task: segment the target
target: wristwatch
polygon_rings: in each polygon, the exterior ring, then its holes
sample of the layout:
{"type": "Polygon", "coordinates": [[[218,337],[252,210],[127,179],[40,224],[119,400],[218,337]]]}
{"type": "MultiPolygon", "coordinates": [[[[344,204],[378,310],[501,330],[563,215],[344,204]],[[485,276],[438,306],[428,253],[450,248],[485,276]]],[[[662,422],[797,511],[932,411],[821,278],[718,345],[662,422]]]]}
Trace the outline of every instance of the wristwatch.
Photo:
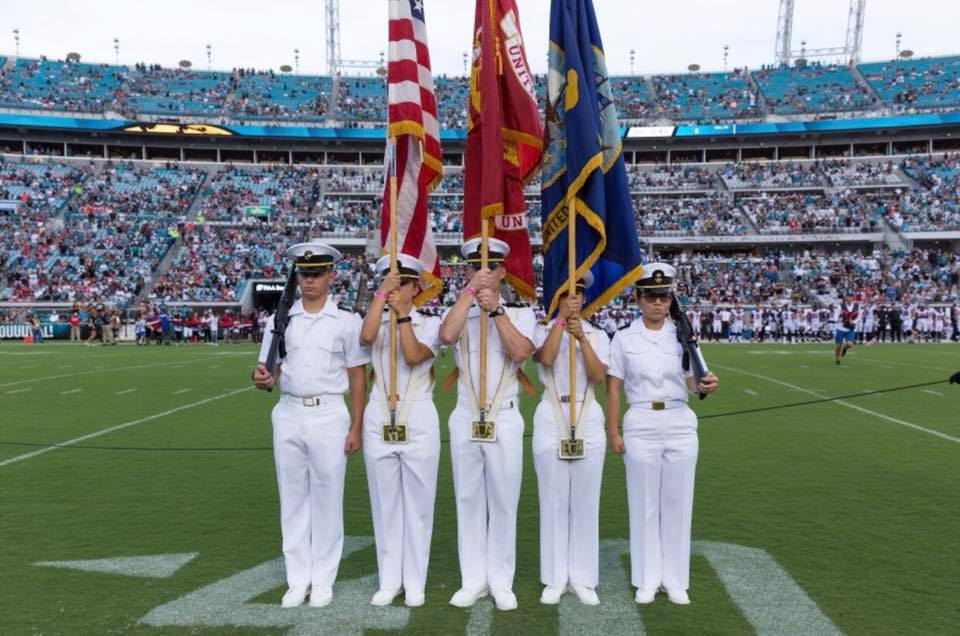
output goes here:
{"type": "Polygon", "coordinates": [[[494,318],[506,314],[505,309],[501,304],[494,310],[488,313],[491,318],[494,318]]]}

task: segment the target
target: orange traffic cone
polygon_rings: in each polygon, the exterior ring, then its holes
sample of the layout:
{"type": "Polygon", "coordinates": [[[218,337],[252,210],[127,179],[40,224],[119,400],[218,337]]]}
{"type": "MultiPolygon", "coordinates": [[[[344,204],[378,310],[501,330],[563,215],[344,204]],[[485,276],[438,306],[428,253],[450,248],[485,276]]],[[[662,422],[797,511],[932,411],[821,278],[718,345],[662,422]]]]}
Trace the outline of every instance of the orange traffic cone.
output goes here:
{"type": "Polygon", "coordinates": [[[33,343],[33,338],[32,333],[28,333],[24,338],[23,342],[28,344],[33,343]]]}

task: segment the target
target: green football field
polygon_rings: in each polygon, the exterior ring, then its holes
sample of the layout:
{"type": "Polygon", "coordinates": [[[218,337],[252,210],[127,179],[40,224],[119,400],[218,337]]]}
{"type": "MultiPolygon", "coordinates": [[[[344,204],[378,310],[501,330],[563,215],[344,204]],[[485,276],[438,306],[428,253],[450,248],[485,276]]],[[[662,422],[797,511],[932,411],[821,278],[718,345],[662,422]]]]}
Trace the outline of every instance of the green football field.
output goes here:
{"type": "MultiPolygon", "coordinates": [[[[601,517],[601,606],[584,608],[567,594],[559,607],[540,605],[536,480],[528,440],[518,523],[517,611],[500,613],[486,600],[465,611],[446,604],[459,585],[453,491],[448,448],[442,453],[426,605],[420,608],[368,606],[376,585],[371,516],[362,456],[349,459],[345,505],[347,545],[331,607],[281,610],[280,534],[269,413],[277,395],[252,391],[248,379],[255,355],[253,346],[91,348],[55,343],[34,346],[4,343],[0,353],[0,634],[487,634],[742,634],[957,634],[960,627],[960,389],[945,383],[895,392],[873,391],[946,378],[960,367],[960,346],[906,345],[857,348],[836,368],[831,345],[706,345],[705,354],[722,385],[719,393],[694,406],[701,418],[689,607],[674,606],[662,596],[651,606],[634,605],[627,575],[625,473],[620,457],[606,456],[601,517]],[[734,415],[724,413],[850,394],[842,401],[734,415]]],[[[443,438],[454,395],[437,391],[443,438]]],[[[452,362],[450,355],[439,360],[438,377],[444,377],[452,362]]],[[[523,398],[529,430],[535,399],[523,398]]]]}

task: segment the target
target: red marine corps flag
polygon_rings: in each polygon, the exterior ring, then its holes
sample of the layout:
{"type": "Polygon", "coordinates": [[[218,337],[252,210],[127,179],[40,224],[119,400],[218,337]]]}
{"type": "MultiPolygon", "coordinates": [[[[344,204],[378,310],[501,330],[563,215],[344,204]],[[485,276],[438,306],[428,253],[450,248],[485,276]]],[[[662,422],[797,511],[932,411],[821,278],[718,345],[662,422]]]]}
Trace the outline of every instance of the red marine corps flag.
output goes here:
{"type": "Polygon", "coordinates": [[[381,244],[386,252],[392,251],[391,228],[391,172],[397,177],[396,228],[397,251],[418,259],[423,265],[427,288],[415,299],[418,305],[436,295],[441,289],[440,264],[429,221],[427,204],[428,196],[443,176],[436,103],[424,17],[423,0],[389,0],[389,51],[387,77],[388,83],[388,138],[396,143],[395,170],[392,166],[389,142],[387,154],[388,171],[381,213],[381,244]]]}
{"type": "Polygon", "coordinates": [[[477,0],[473,46],[473,62],[470,81],[469,114],[465,161],[464,209],[464,239],[481,236],[483,220],[489,220],[489,236],[508,242],[511,249],[505,264],[508,282],[524,297],[533,298],[535,294],[531,252],[523,187],[539,171],[543,133],[537,102],[534,79],[527,62],[515,0],[477,0]]]}

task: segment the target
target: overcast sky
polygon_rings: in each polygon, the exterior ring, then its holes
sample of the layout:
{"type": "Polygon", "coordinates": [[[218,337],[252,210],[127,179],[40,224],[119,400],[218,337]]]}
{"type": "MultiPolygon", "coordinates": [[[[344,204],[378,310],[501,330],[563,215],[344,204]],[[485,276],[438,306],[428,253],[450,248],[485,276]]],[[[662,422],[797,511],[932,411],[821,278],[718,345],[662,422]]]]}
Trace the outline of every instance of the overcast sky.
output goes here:
{"type": "MultiPolygon", "coordinates": [[[[173,67],[180,59],[190,59],[196,68],[207,68],[205,44],[211,44],[213,69],[241,67],[266,69],[294,63],[293,49],[299,47],[301,73],[325,73],[324,0],[164,0],[156,3],[139,0],[34,0],[6,3],[0,15],[0,54],[14,54],[13,28],[20,28],[20,55],[62,58],[70,51],[80,52],[84,61],[114,62],[113,37],[120,38],[119,60],[123,65],[143,61],[173,67]]],[[[705,70],[723,70],[723,45],[730,45],[728,67],[756,66],[773,61],[778,0],[594,0],[611,74],[630,72],[630,49],[636,49],[634,69],[637,73],[676,72],[696,62],[705,70]]],[[[886,60],[894,57],[896,31],[903,32],[902,48],[912,49],[917,56],[959,53],[960,0],[867,0],[863,46],[863,60],[886,60]]],[[[469,49],[475,0],[424,0],[434,73],[459,74],[463,73],[463,52],[469,49]]],[[[341,56],[345,59],[376,59],[386,47],[387,0],[341,0],[341,56]]],[[[795,50],[805,38],[808,48],[841,46],[845,38],[848,0],[796,0],[793,36],[795,50]]],[[[517,0],[530,62],[536,72],[545,71],[550,0],[517,0]]]]}

